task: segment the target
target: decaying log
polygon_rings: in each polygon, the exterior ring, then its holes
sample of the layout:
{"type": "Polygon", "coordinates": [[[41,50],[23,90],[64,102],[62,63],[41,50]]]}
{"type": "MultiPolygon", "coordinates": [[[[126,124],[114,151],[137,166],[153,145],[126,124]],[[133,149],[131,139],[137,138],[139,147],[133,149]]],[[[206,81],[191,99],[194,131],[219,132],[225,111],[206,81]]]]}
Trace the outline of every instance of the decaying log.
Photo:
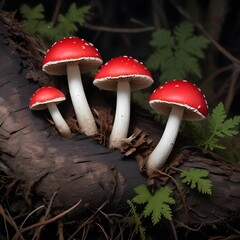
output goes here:
{"type": "MultiPolygon", "coordinates": [[[[23,58],[20,50],[12,45],[18,41],[11,39],[10,29],[6,29],[6,25],[0,26],[0,140],[0,172],[10,173],[26,187],[26,205],[38,200],[47,205],[55,192],[57,193],[53,203],[52,211],[59,212],[72,206],[81,199],[82,201],[79,207],[74,210],[72,216],[84,213],[89,209],[95,210],[105,202],[108,201],[105,207],[105,211],[113,212],[126,211],[127,207],[126,201],[134,196],[134,187],[148,182],[145,174],[140,172],[134,153],[127,157],[117,150],[113,151],[100,144],[97,139],[87,137],[79,132],[71,139],[62,138],[48,120],[48,114],[44,112],[32,112],[28,107],[30,96],[42,85],[53,83],[48,79],[44,79],[41,83],[34,75],[40,74],[35,72],[38,66],[33,67],[34,61],[23,58]]],[[[180,228],[183,223],[193,226],[199,226],[205,224],[228,224],[234,220],[240,220],[240,170],[227,163],[219,157],[209,152],[205,152],[198,148],[188,147],[180,150],[177,154],[172,156],[172,162],[177,162],[180,169],[188,169],[194,167],[208,169],[213,185],[213,192],[212,196],[203,195],[194,190],[189,191],[187,187],[182,184],[177,173],[172,174],[184,195],[184,203],[180,199],[176,190],[175,196],[178,200],[174,212],[174,219],[180,228]],[[184,204],[187,209],[188,218],[184,209],[184,204]]],[[[159,138],[161,131],[156,123],[140,115],[131,121],[144,132],[151,133],[151,138],[156,142],[159,138]]],[[[58,106],[67,119],[71,107],[70,102],[58,106]]],[[[93,86],[88,87],[90,92],[95,93],[89,96],[98,96],[93,86]]],[[[24,36],[16,35],[14,37],[23,40],[24,36]]],[[[167,184],[174,186],[169,179],[167,184]]],[[[27,54],[29,49],[25,48],[27,54]]]]}

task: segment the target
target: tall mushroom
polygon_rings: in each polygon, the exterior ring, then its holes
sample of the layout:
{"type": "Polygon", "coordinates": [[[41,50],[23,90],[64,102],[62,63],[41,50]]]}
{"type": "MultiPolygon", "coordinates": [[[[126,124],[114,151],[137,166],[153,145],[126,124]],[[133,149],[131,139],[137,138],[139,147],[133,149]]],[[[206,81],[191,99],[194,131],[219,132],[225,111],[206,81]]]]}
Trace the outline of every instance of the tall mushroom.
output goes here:
{"type": "Polygon", "coordinates": [[[150,155],[148,159],[146,164],[147,174],[150,175],[155,169],[160,168],[164,165],[171,152],[178,134],[179,129],[182,119],[190,121],[196,121],[205,119],[208,113],[208,108],[207,103],[204,96],[198,88],[194,84],[189,82],[185,80],[174,80],[167,82],[155,90],[150,97],[149,104],[150,102],[151,107],[161,114],[169,116],[165,129],[161,138],[159,142],[156,147],[150,155]]]}
{"type": "Polygon", "coordinates": [[[90,136],[97,134],[98,130],[93,116],[90,107],[89,107],[82,83],[81,72],[86,72],[98,67],[102,64],[102,59],[100,54],[98,50],[90,43],[83,39],[76,37],[68,37],[70,38],[65,38],[53,44],[45,56],[43,60],[42,65],[43,70],[49,74],[56,75],[63,75],[67,74],[69,90],[72,101],[73,106],[80,129],[87,135],[90,136]]]}
{"type": "Polygon", "coordinates": [[[110,91],[117,91],[117,99],[115,116],[112,131],[110,137],[109,144],[109,148],[120,148],[122,139],[127,137],[130,119],[130,112],[131,90],[137,90],[149,87],[153,83],[153,79],[151,74],[146,67],[142,63],[135,59],[131,57],[125,56],[120,56],[110,60],[102,66],[96,74],[94,78],[93,84],[99,88],[110,91]]]}
{"type": "Polygon", "coordinates": [[[37,90],[33,95],[30,100],[29,107],[32,110],[41,110],[48,109],[56,128],[57,128],[61,135],[67,138],[71,137],[71,131],[56,105],[66,100],[64,93],[59,90],[53,87],[48,86],[50,87],[43,87],[37,90]]]}

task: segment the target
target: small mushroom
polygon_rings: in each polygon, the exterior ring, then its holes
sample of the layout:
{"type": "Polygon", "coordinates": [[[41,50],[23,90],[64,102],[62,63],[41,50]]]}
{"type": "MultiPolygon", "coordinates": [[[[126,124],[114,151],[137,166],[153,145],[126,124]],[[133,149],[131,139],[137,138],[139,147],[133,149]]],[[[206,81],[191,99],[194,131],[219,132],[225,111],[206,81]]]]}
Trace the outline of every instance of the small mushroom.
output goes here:
{"type": "Polygon", "coordinates": [[[205,119],[208,113],[208,108],[207,103],[204,96],[198,88],[194,84],[189,82],[185,80],[172,80],[164,84],[156,89],[152,94],[149,101],[151,107],[159,113],[165,115],[169,115],[169,117],[165,129],[161,138],[159,142],[156,147],[150,155],[147,161],[146,166],[148,176],[156,169],[160,169],[165,163],[171,152],[178,134],[179,129],[182,119],[190,121],[196,121],[205,119]]]}
{"type": "Polygon", "coordinates": [[[49,87],[43,87],[37,90],[33,95],[30,100],[29,107],[32,110],[41,110],[48,109],[56,128],[57,128],[61,135],[67,138],[71,137],[71,131],[56,105],[66,100],[64,93],[59,90],[53,87],[47,86],[49,87]]]}
{"type": "Polygon", "coordinates": [[[65,38],[53,44],[45,56],[42,63],[42,69],[49,74],[54,75],[63,75],[67,74],[69,90],[72,101],[73,106],[80,129],[88,136],[94,135],[98,133],[97,127],[85,94],[81,76],[81,72],[86,72],[98,67],[102,64],[102,59],[100,54],[98,50],[90,43],[83,39],[76,37],[68,37],[70,38],[65,38]]]}
{"type": "Polygon", "coordinates": [[[142,63],[135,59],[131,57],[125,56],[120,56],[110,60],[102,66],[96,74],[94,78],[93,84],[99,88],[110,91],[117,91],[117,99],[115,116],[112,131],[110,137],[109,144],[109,148],[121,148],[122,140],[127,137],[129,127],[130,117],[131,90],[137,90],[149,87],[153,83],[153,79],[151,74],[146,67],[142,63]]]}

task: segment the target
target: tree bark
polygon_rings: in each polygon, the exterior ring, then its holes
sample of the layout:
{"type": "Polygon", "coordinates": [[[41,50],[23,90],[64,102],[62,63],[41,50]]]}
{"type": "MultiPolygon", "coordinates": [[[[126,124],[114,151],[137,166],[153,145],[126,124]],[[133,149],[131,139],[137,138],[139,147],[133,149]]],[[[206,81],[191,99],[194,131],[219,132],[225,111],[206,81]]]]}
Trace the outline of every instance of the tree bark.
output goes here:
{"type": "MultiPolygon", "coordinates": [[[[48,120],[49,115],[45,112],[32,112],[28,107],[30,96],[42,85],[53,83],[48,79],[42,82],[35,81],[34,77],[28,78],[30,72],[36,70],[29,61],[23,58],[21,53],[13,47],[10,30],[0,26],[0,142],[0,172],[13,175],[15,179],[19,180],[19,184],[25,184],[26,204],[33,204],[39,201],[47,205],[55,192],[57,193],[52,206],[52,212],[56,214],[72,206],[81,199],[81,205],[72,212],[72,217],[85,213],[90,209],[95,210],[107,202],[104,210],[110,212],[127,211],[127,200],[132,198],[135,194],[133,190],[136,186],[147,183],[146,174],[140,172],[137,159],[141,158],[145,153],[133,154],[127,157],[118,150],[113,151],[100,144],[96,139],[88,137],[82,134],[77,134],[71,139],[62,138],[48,120]]],[[[190,190],[181,183],[178,172],[172,174],[184,196],[184,203],[176,190],[174,194],[177,200],[174,209],[174,220],[177,226],[181,227],[185,224],[192,226],[200,226],[204,224],[229,224],[233,221],[239,220],[240,216],[240,170],[236,168],[212,153],[194,147],[182,148],[171,156],[171,163],[181,169],[198,168],[207,169],[210,173],[210,178],[213,184],[213,194],[209,196],[203,195],[194,190],[190,190]]],[[[151,135],[153,142],[149,147],[155,146],[161,134],[158,124],[136,111],[138,115],[132,119],[132,130],[134,125],[151,135]]],[[[63,106],[59,105],[60,111],[69,110],[64,112],[65,118],[71,107],[69,102],[63,106]]],[[[90,89],[91,97],[98,95],[92,85],[90,89]]],[[[177,187],[167,177],[166,183],[172,187],[177,187]]],[[[105,97],[103,92],[100,97],[105,97]]]]}

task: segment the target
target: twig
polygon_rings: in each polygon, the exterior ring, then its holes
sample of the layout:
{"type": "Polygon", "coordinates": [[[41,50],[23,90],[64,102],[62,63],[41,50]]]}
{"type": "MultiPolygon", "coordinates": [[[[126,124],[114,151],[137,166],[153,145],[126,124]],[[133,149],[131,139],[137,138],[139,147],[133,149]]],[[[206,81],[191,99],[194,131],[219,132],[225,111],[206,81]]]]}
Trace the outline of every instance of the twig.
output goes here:
{"type": "Polygon", "coordinates": [[[45,221],[36,223],[29,226],[23,229],[22,229],[15,234],[12,240],[17,240],[22,233],[24,232],[40,226],[45,225],[46,225],[55,221],[61,218],[76,208],[80,204],[82,200],[79,201],[74,205],[70,208],[63,212],[57,215],[52,218],[45,221]]]}
{"type": "Polygon", "coordinates": [[[108,203],[108,200],[106,200],[91,216],[85,221],[83,221],[85,222],[81,224],[77,229],[67,240],[71,240],[74,239],[75,235],[84,227],[94,219],[94,218],[101,209],[105,207],[106,203],[108,203]]]}
{"type": "Polygon", "coordinates": [[[223,47],[215,40],[212,37],[204,28],[202,25],[193,20],[193,18],[179,5],[174,1],[176,0],[170,0],[170,1],[175,8],[176,8],[178,12],[184,16],[184,17],[190,21],[206,36],[218,50],[220,52],[228,59],[233,63],[235,63],[238,65],[240,65],[240,61],[239,59],[235,57],[223,47]]]}
{"type": "Polygon", "coordinates": [[[58,236],[58,240],[64,240],[63,228],[63,224],[62,221],[59,221],[58,224],[58,234],[57,232],[58,236]]]}
{"type": "Polygon", "coordinates": [[[43,208],[45,206],[43,205],[40,206],[34,210],[29,214],[27,216],[23,221],[20,227],[21,229],[29,217],[39,210],[43,208]]]}
{"type": "Polygon", "coordinates": [[[235,65],[233,64],[229,64],[231,65],[227,65],[221,68],[216,70],[216,71],[209,75],[203,83],[204,84],[201,84],[200,88],[203,89],[215,78],[221,74],[231,70],[235,68],[235,65]]]}
{"type": "MultiPolygon", "coordinates": [[[[51,198],[50,203],[49,203],[45,214],[41,220],[39,221],[41,222],[45,221],[47,218],[50,212],[53,201],[57,193],[58,192],[54,192],[53,196],[51,198]]],[[[40,226],[37,230],[36,228],[36,231],[34,235],[33,239],[38,240],[40,237],[41,231],[43,227],[44,226],[40,226]]]]}
{"type": "Polygon", "coordinates": [[[6,233],[6,239],[9,240],[9,235],[7,223],[5,217],[3,217],[4,225],[6,233]]]}
{"type": "Polygon", "coordinates": [[[1,214],[4,219],[4,221],[8,222],[15,230],[16,231],[16,235],[17,233],[19,238],[20,237],[22,239],[24,239],[23,236],[22,236],[20,231],[18,227],[14,221],[10,216],[8,213],[7,215],[3,207],[2,206],[1,204],[0,207],[0,216],[1,214]]]}
{"type": "Polygon", "coordinates": [[[231,105],[235,95],[237,81],[239,76],[239,69],[235,69],[232,74],[229,86],[229,88],[227,96],[225,100],[225,104],[224,104],[226,112],[229,112],[231,105]]]}
{"type": "Polygon", "coordinates": [[[170,223],[172,230],[174,238],[174,240],[178,240],[177,232],[176,231],[176,227],[174,225],[173,221],[170,221],[170,223]]]}
{"type": "Polygon", "coordinates": [[[107,234],[104,228],[98,223],[95,224],[100,228],[100,229],[104,235],[107,240],[111,240],[111,239],[107,234]]]}
{"type": "Polygon", "coordinates": [[[91,30],[98,31],[108,32],[117,33],[139,33],[153,31],[155,28],[151,26],[147,27],[139,28],[114,28],[103,26],[98,26],[86,23],[82,26],[91,30]]]}
{"type": "Polygon", "coordinates": [[[116,179],[116,173],[117,172],[113,171],[113,180],[114,180],[112,192],[107,198],[105,202],[92,214],[89,218],[80,225],[77,229],[67,240],[71,240],[74,239],[75,235],[84,227],[93,220],[98,213],[101,212],[101,211],[109,202],[114,195],[116,188],[117,184],[116,179]]]}
{"type": "Polygon", "coordinates": [[[192,228],[188,226],[183,223],[178,221],[179,220],[175,220],[175,221],[178,225],[187,229],[191,231],[197,232],[200,231],[200,230],[202,226],[202,224],[197,228],[192,228]]]}
{"type": "Polygon", "coordinates": [[[57,0],[57,3],[56,3],[53,15],[51,21],[53,24],[54,25],[55,25],[58,19],[60,8],[62,4],[62,0],[57,0]]]}

